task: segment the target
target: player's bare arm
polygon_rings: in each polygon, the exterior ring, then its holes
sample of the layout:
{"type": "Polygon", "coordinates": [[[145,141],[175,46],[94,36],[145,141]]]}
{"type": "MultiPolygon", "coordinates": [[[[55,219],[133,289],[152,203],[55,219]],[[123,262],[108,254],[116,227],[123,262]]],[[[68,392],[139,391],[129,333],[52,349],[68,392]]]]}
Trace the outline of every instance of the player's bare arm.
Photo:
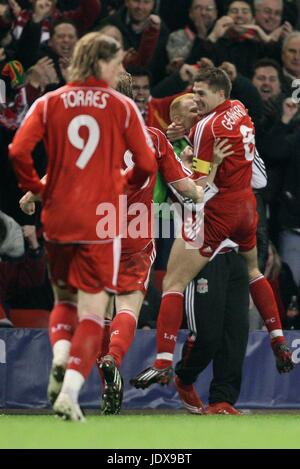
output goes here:
{"type": "Polygon", "coordinates": [[[204,199],[204,192],[202,187],[196,184],[193,180],[189,178],[186,178],[179,181],[172,183],[173,186],[183,197],[187,197],[193,200],[194,203],[202,203],[204,199]]]}

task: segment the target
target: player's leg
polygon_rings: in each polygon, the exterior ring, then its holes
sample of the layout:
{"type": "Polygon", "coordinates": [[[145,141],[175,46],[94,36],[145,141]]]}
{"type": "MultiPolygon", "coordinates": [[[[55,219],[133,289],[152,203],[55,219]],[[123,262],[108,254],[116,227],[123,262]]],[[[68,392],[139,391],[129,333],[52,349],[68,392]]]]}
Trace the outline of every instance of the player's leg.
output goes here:
{"type": "Polygon", "coordinates": [[[166,384],[169,382],[172,376],[172,365],[173,357],[178,331],[181,325],[183,316],[183,301],[184,297],[183,293],[186,287],[202,268],[206,265],[209,260],[208,258],[201,256],[198,249],[191,249],[189,244],[179,237],[174,242],[171,252],[167,268],[167,272],[163,282],[163,294],[157,322],[157,356],[153,366],[143,371],[130,381],[131,384],[139,388],[145,388],[155,383],[166,384]]]}
{"type": "Polygon", "coordinates": [[[104,325],[103,338],[101,343],[99,344],[100,350],[96,360],[97,368],[101,380],[104,386],[104,380],[102,371],[100,367],[101,363],[101,360],[103,356],[107,355],[109,349],[111,325],[113,317],[114,311],[114,303],[115,299],[113,295],[111,295],[109,301],[106,313],[105,314],[104,325]]]}
{"type": "Polygon", "coordinates": [[[55,304],[50,316],[49,327],[49,337],[53,352],[53,358],[48,387],[48,398],[52,405],[54,403],[60,391],[62,384],[71,346],[71,341],[77,325],[78,320],[77,313],[77,290],[68,286],[68,278],[69,268],[74,252],[74,246],[70,245],[62,245],[46,242],[46,247],[48,258],[50,277],[53,288],[55,300],[55,304]]]}
{"type": "Polygon", "coordinates": [[[76,420],[82,420],[78,403],[79,393],[95,362],[99,351],[103,336],[104,319],[111,296],[105,289],[111,290],[116,282],[120,249],[118,239],[113,242],[99,245],[88,244],[76,245],[68,270],[68,283],[78,291],[78,314],[79,322],[72,339],[69,359],[61,391],[53,407],[56,413],[67,419],[76,420]]]}
{"type": "Polygon", "coordinates": [[[117,313],[112,322],[111,327],[110,341],[107,354],[100,359],[100,369],[103,374],[105,382],[105,386],[102,396],[102,413],[106,415],[117,414],[120,412],[123,394],[122,379],[118,371],[123,359],[129,348],[134,338],[135,333],[140,310],[143,302],[144,294],[140,291],[136,291],[131,293],[116,296],[115,301],[116,309],[117,313]]]}
{"type": "Polygon", "coordinates": [[[155,368],[162,369],[172,365],[173,357],[178,331],[181,325],[183,317],[183,302],[184,298],[183,293],[186,287],[208,262],[208,258],[201,256],[198,249],[190,249],[190,247],[183,239],[179,238],[175,240],[172,248],[166,275],[163,282],[163,293],[157,323],[157,356],[154,365],[155,368]]]}
{"type": "Polygon", "coordinates": [[[292,360],[292,354],[286,343],[283,333],[279,312],[272,289],[268,281],[260,271],[258,267],[257,254],[257,250],[256,246],[254,248],[248,251],[241,251],[240,253],[246,260],[248,269],[250,285],[250,290],[253,301],[264,321],[270,336],[272,348],[276,358],[276,363],[278,371],[282,373],[291,371],[294,367],[292,360]]]}
{"type": "Polygon", "coordinates": [[[111,330],[111,339],[108,353],[113,357],[117,366],[119,367],[133,340],[135,333],[140,312],[147,289],[150,276],[151,268],[155,259],[156,253],[154,242],[152,241],[140,251],[131,253],[123,253],[121,257],[118,281],[118,294],[115,298],[116,315],[112,323],[111,330]]]}
{"type": "Polygon", "coordinates": [[[77,325],[78,320],[77,315],[77,293],[74,293],[67,288],[63,289],[53,284],[54,297],[55,299],[55,305],[51,313],[49,323],[49,337],[53,353],[53,357],[47,393],[49,401],[53,405],[61,389],[66,367],[68,362],[71,345],[71,341],[77,325]]]}
{"type": "Polygon", "coordinates": [[[118,367],[120,366],[124,357],[133,341],[136,329],[139,315],[144,299],[144,295],[142,291],[136,291],[130,293],[117,295],[115,299],[116,311],[116,315],[112,321],[111,330],[111,336],[108,353],[113,357],[118,367]]]}
{"type": "Polygon", "coordinates": [[[69,359],[61,391],[53,407],[56,413],[66,419],[77,420],[83,420],[82,414],[79,407],[78,402],[79,393],[93,366],[99,351],[99,345],[102,339],[103,335],[104,316],[109,302],[109,294],[104,291],[96,293],[88,293],[78,289],[78,312],[79,322],[72,340],[69,359]]]}

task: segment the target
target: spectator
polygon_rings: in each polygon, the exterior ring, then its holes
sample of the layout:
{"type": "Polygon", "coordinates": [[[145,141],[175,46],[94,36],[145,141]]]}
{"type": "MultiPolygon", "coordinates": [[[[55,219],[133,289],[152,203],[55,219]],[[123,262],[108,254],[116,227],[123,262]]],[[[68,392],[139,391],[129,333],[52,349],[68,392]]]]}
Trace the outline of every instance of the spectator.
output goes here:
{"type": "MultiPolygon", "coordinates": [[[[155,127],[165,132],[165,131],[170,123],[169,110],[170,103],[171,103],[175,96],[173,95],[162,98],[153,98],[150,91],[151,83],[151,75],[149,70],[141,67],[130,67],[128,70],[132,76],[133,86],[132,84],[133,97],[142,115],[147,126],[155,127]]],[[[183,66],[178,74],[182,73],[183,78],[188,78],[183,74],[189,75],[185,71],[185,67],[193,74],[192,66],[183,66]]],[[[197,69],[195,69],[194,73],[196,73],[197,69]]]]}
{"type": "MultiPolygon", "coordinates": [[[[146,34],[144,34],[137,50],[133,48],[129,48],[125,53],[123,63],[124,67],[126,68],[131,65],[148,66],[152,60],[154,52],[156,48],[159,37],[160,25],[160,18],[155,15],[151,15],[149,21],[149,27],[146,34]]],[[[123,36],[119,28],[111,24],[107,24],[99,29],[99,31],[114,38],[119,41],[124,48],[124,41],[123,36]]]]}
{"type": "Polygon", "coordinates": [[[18,2],[13,1],[14,7],[12,10],[13,15],[15,18],[12,27],[13,35],[16,39],[20,38],[23,30],[28,22],[32,22],[39,26],[40,30],[40,41],[43,42],[48,40],[50,36],[51,24],[56,21],[63,19],[68,20],[73,20],[80,34],[83,34],[91,28],[98,17],[101,9],[101,5],[99,0],[79,0],[77,8],[66,11],[62,11],[56,7],[56,0],[32,0],[32,10],[22,9],[18,6],[18,2]]]}
{"type": "Polygon", "coordinates": [[[217,18],[217,8],[214,0],[191,0],[189,8],[189,19],[184,29],[180,29],[170,34],[167,45],[167,49],[169,61],[169,69],[176,70],[183,64],[189,55],[192,49],[194,41],[198,37],[205,39],[212,28],[217,18]]]}
{"type": "Polygon", "coordinates": [[[254,0],[255,16],[255,20],[256,24],[260,26],[263,30],[265,32],[269,35],[271,40],[277,41],[285,37],[294,30],[292,26],[287,20],[282,23],[283,17],[283,0],[254,0]]]}
{"type": "Polygon", "coordinates": [[[280,27],[282,21],[283,7],[283,0],[254,0],[255,18],[256,24],[262,27],[263,30],[269,34],[273,32],[276,29],[280,27]]]}
{"type": "Polygon", "coordinates": [[[288,84],[291,85],[292,81],[296,78],[300,78],[300,31],[295,31],[288,35],[285,39],[282,46],[282,53],[283,73],[286,78],[288,84]]]}
{"type": "Polygon", "coordinates": [[[263,102],[266,102],[270,100],[275,100],[281,95],[282,89],[282,74],[281,69],[279,65],[275,60],[266,58],[260,60],[255,64],[254,69],[252,80],[253,85],[257,88],[263,102]]]}
{"type": "Polygon", "coordinates": [[[67,80],[67,69],[76,43],[78,38],[78,34],[75,26],[71,21],[65,20],[61,20],[54,24],[50,34],[50,39],[47,45],[44,45],[41,49],[41,57],[49,57],[53,62],[55,70],[57,75],[54,79],[54,84],[56,88],[64,84],[67,80]],[[57,76],[59,81],[57,84],[57,78],[57,76]]]}
{"type": "MultiPolygon", "coordinates": [[[[126,0],[125,5],[115,14],[108,17],[101,22],[101,26],[107,24],[111,24],[117,27],[122,33],[124,40],[124,50],[133,49],[138,52],[141,42],[146,41],[145,36],[151,33],[151,29],[156,29],[160,20],[157,16],[152,14],[155,4],[155,0],[126,0]]],[[[149,68],[152,74],[153,82],[156,83],[164,76],[167,62],[166,49],[166,44],[168,36],[168,30],[165,25],[161,21],[159,36],[154,55],[149,68]]],[[[151,54],[153,54],[155,43],[151,54]]]]}
{"type": "Polygon", "coordinates": [[[2,259],[4,256],[12,258],[18,258],[23,256],[24,252],[24,240],[21,227],[19,225],[15,220],[4,213],[5,212],[0,211],[0,255],[2,259]]]}
{"type": "Polygon", "coordinates": [[[294,134],[286,138],[282,146],[281,151],[289,156],[288,164],[286,166],[282,190],[279,200],[279,223],[281,228],[280,237],[280,253],[282,260],[288,264],[292,272],[295,283],[299,288],[300,284],[300,191],[299,187],[300,175],[300,163],[299,152],[300,140],[298,127],[294,134]]]}
{"type": "Polygon", "coordinates": [[[10,302],[13,301],[13,296],[33,287],[38,286],[43,284],[45,278],[46,268],[46,260],[44,252],[39,243],[36,236],[36,230],[34,226],[25,226],[22,228],[10,217],[0,211],[0,327],[13,327],[12,322],[8,319],[10,302]],[[24,240],[25,238],[27,249],[24,257],[24,240]]]}
{"type": "Polygon", "coordinates": [[[251,2],[247,0],[239,1],[232,0],[228,4],[227,14],[217,20],[213,29],[205,41],[198,38],[187,61],[188,63],[192,63],[196,62],[198,57],[209,57],[216,65],[220,65],[224,61],[232,63],[236,66],[238,72],[247,77],[251,76],[252,64],[260,58],[264,56],[272,56],[279,53],[278,47],[275,43],[271,42],[269,37],[259,26],[254,24],[253,6],[251,2]]]}

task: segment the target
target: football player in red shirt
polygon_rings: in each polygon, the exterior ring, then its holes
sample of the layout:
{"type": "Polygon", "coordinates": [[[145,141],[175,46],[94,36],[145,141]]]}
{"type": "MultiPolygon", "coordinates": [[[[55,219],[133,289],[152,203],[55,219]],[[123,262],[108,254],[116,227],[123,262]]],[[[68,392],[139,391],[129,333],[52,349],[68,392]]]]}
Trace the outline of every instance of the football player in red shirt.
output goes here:
{"type": "MultiPolygon", "coordinates": [[[[112,362],[119,368],[133,340],[141,307],[147,290],[151,268],[156,256],[154,241],[154,214],[152,201],[154,188],[156,180],[156,175],[152,175],[139,191],[129,192],[127,202],[127,220],[126,224],[127,230],[126,235],[122,240],[122,247],[117,289],[119,294],[115,298],[116,315],[113,320],[110,329],[110,337],[109,346],[106,350],[102,349],[97,361],[100,368],[104,375],[105,383],[102,408],[103,414],[114,414],[119,413],[122,399],[120,392],[120,387],[110,372],[112,362]]],[[[174,153],[173,149],[163,133],[157,129],[148,127],[148,131],[153,141],[158,168],[165,181],[172,186],[184,197],[189,197],[196,203],[201,203],[203,199],[203,190],[189,178],[190,173],[185,169],[174,153]]],[[[131,155],[127,152],[124,159],[130,169],[131,165],[131,155]]]]}
{"type": "Polygon", "coordinates": [[[271,342],[276,359],[279,372],[290,372],[294,366],[289,348],[285,342],[278,310],[272,290],[268,282],[259,270],[257,260],[256,235],[257,215],[255,197],[251,187],[252,164],[255,154],[255,129],[246,109],[241,102],[229,99],[231,90],[231,83],[225,72],[216,68],[207,68],[200,71],[196,77],[193,90],[199,111],[203,117],[191,131],[190,137],[194,147],[194,179],[205,188],[208,175],[212,169],[213,145],[217,139],[226,138],[232,145],[233,154],[224,160],[216,172],[214,183],[217,194],[206,203],[204,213],[204,236],[200,244],[191,247],[189,238],[183,232],[183,239],[176,239],[171,250],[167,272],[163,284],[163,295],[158,318],[157,357],[152,368],[138,374],[132,381],[133,384],[144,388],[156,382],[164,383],[170,379],[170,373],[177,334],[182,321],[183,301],[183,293],[186,287],[220,247],[222,242],[228,238],[239,245],[240,254],[245,258],[248,268],[251,294],[254,302],[270,332],[271,342]]]}
{"type": "Polygon", "coordinates": [[[22,188],[31,191],[43,200],[42,216],[52,283],[55,294],[56,303],[51,315],[49,330],[51,343],[53,347],[53,362],[49,382],[48,393],[56,413],[66,419],[77,420],[84,419],[78,403],[79,392],[96,359],[103,334],[103,322],[111,291],[115,291],[120,252],[119,225],[107,233],[98,229],[99,219],[98,215],[103,203],[108,204],[112,211],[118,215],[119,196],[126,186],[140,187],[157,169],[152,142],[133,101],[113,90],[122,70],[123,50],[116,40],[97,33],[90,33],[80,39],[76,46],[69,70],[70,82],[65,86],[44,96],[35,102],[15,136],[10,148],[10,156],[22,188]],[[47,179],[45,186],[41,183],[34,169],[31,153],[35,145],[43,138],[48,156],[47,179]],[[135,165],[125,176],[122,172],[123,156],[127,149],[133,152],[135,165]]]}

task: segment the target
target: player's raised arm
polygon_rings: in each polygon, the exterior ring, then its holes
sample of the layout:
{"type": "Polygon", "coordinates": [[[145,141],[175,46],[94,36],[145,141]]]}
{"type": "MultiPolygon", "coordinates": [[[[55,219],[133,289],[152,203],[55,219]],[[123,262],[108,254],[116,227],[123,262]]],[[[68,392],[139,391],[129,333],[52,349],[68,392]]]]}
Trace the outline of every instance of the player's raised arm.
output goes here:
{"type": "Polygon", "coordinates": [[[9,148],[9,154],[21,188],[24,190],[29,190],[35,194],[39,194],[43,192],[44,185],[40,180],[34,168],[32,156],[32,152],[38,142],[43,138],[45,130],[45,108],[46,98],[44,97],[36,101],[29,110],[21,126],[18,130],[9,148]]]}
{"type": "Polygon", "coordinates": [[[191,199],[195,203],[203,203],[204,195],[202,187],[197,186],[194,181],[190,178],[191,172],[186,168],[184,166],[181,160],[175,155],[173,148],[163,133],[159,130],[151,127],[149,131],[155,134],[157,139],[157,150],[159,153],[158,164],[159,162],[159,170],[165,181],[166,182],[179,192],[182,197],[191,199]]]}

